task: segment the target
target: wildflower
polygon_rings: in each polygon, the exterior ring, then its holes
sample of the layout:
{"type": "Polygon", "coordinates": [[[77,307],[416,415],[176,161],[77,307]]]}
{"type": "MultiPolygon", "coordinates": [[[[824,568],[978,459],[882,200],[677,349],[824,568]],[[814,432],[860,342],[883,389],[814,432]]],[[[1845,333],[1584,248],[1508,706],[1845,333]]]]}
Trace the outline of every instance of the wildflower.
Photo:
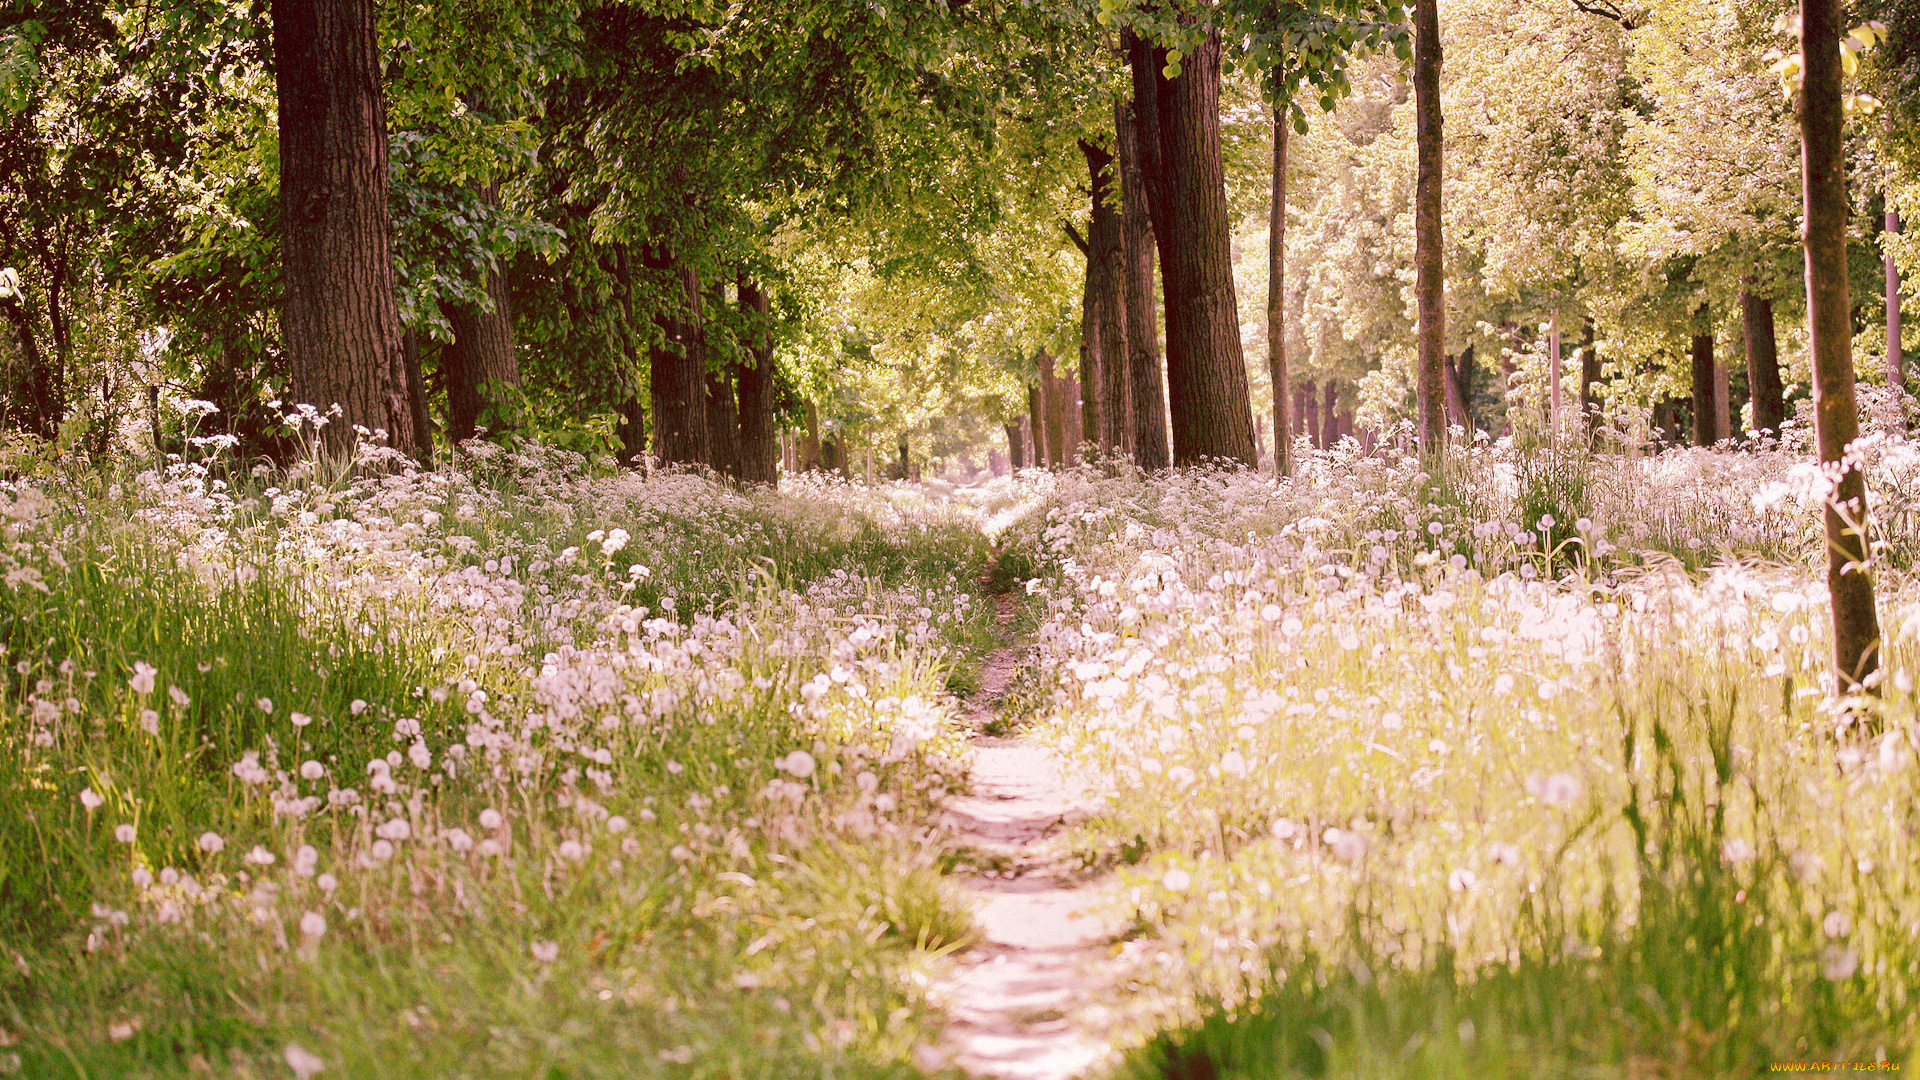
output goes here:
{"type": "Polygon", "coordinates": [[[1329,826],[1322,834],[1322,840],[1336,857],[1346,862],[1358,862],[1367,852],[1367,840],[1357,832],[1329,826]]]}
{"type": "Polygon", "coordinates": [[[557,943],[549,941],[536,941],[531,944],[530,950],[534,958],[541,963],[552,963],[558,958],[559,949],[557,943]]]}
{"type": "Polygon", "coordinates": [[[108,1034],[111,1040],[117,1042],[125,1041],[132,1038],[140,1029],[142,1025],[141,1019],[136,1017],[109,1023],[108,1034]]]}
{"type": "Polygon", "coordinates": [[[1191,886],[1191,875],[1185,870],[1175,867],[1167,871],[1163,876],[1161,881],[1162,887],[1172,892],[1183,892],[1191,886]]]}
{"type": "Polygon", "coordinates": [[[90,788],[83,788],[79,794],[79,799],[83,806],[89,811],[96,809],[104,804],[104,798],[90,788]]]}
{"type": "Polygon", "coordinates": [[[1721,855],[1723,862],[1732,865],[1748,862],[1755,858],[1756,853],[1750,842],[1740,838],[1733,838],[1724,842],[1722,846],[1721,855]]]}
{"type": "MultiPolygon", "coordinates": [[[[297,728],[303,728],[307,726],[311,723],[311,717],[305,713],[294,711],[289,714],[290,722],[297,728]]],[[[265,708],[264,711],[271,711],[270,708],[265,708]]]]}
{"type": "Polygon", "coordinates": [[[139,725],[143,731],[150,735],[158,736],[159,716],[158,711],[151,709],[143,709],[140,713],[138,719],[139,725]]]}
{"type": "Polygon", "coordinates": [[[1821,966],[1823,976],[1829,981],[1837,982],[1845,980],[1853,976],[1857,970],[1859,961],[1858,954],[1852,950],[1835,944],[1826,946],[1821,953],[1821,966]]]}
{"type": "Polygon", "coordinates": [[[1822,927],[1827,936],[1837,939],[1847,937],[1852,931],[1852,921],[1848,915],[1837,910],[1828,913],[1823,920],[1822,927]]]}
{"type": "Polygon", "coordinates": [[[154,880],[152,873],[145,867],[136,867],[131,876],[132,882],[138,887],[144,889],[150,887],[154,880]]]}
{"type": "Polygon", "coordinates": [[[473,837],[462,828],[451,828],[444,834],[449,847],[456,852],[464,853],[472,849],[475,843],[473,837]]]}
{"type": "Polygon", "coordinates": [[[1300,831],[1299,826],[1287,818],[1277,818],[1270,824],[1270,831],[1274,838],[1281,841],[1288,841],[1294,838],[1300,831]]]}
{"type": "Polygon", "coordinates": [[[207,831],[202,833],[198,839],[198,845],[201,850],[210,854],[217,854],[225,848],[225,841],[218,833],[207,831]]]}
{"type": "Polygon", "coordinates": [[[183,708],[187,706],[190,702],[189,696],[178,685],[170,685],[168,691],[169,697],[176,706],[183,708]]]}
{"type": "Polygon", "coordinates": [[[318,856],[317,850],[312,845],[302,845],[295,853],[293,860],[293,869],[298,876],[305,877],[312,877],[317,866],[318,856]]]}
{"type": "Polygon", "coordinates": [[[325,1062],[317,1055],[295,1044],[288,1044],[284,1052],[284,1059],[288,1066],[294,1073],[297,1080],[308,1080],[325,1069],[325,1062]]]}
{"type": "Polygon", "coordinates": [[[1448,880],[1448,890],[1458,893],[1465,893],[1474,891],[1478,885],[1477,877],[1472,870],[1462,868],[1456,868],[1449,873],[1448,880]]]}
{"type": "Polygon", "coordinates": [[[324,777],[325,769],[321,764],[314,760],[309,760],[302,763],[299,771],[302,778],[311,781],[316,781],[324,777]]]}
{"type": "Polygon", "coordinates": [[[484,829],[492,830],[500,828],[504,821],[500,812],[493,808],[489,808],[482,811],[479,817],[479,823],[484,829]]]}
{"type": "Polygon", "coordinates": [[[383,838],[374,841],[369,850],[370,857],[377,862],[385,862],[393,856],[394,848],[391,842],[383,838]]]}
{"type": "Polygon", "coordinates": [[[245,855],[245,861],[251,864],[263,866],[271,865],[276,861],[276,857],[273,853],[262,846],[256,845],[245,855]]]}
{"type": "Polygon", "coordinates": [[[338,881],[332,873],[322,873],[316,879],[316,884],[322,891],[330,893],[337,888],[338,881]]]}
{"type": "Polygon", "coordinates": [[[556,851],[559,857],[568,861],[579,861],[585,857],[585,847],[577,841],[569,839],[561,843],[556,851]]]}
{"type": "Polygon", "coordinates": [[[350,713],[355,716],[362,715],[368,707],[368,703],[364,700],[355,698],[350,704],[350,713]]]}
{"type": "Polygon", "coordinates": [[[270,698],[264,696],[256,699],[256,706],[264,713],[270,714],[273,710],[274,704],[270,698]]]}
{"type": "Polygon", "coordinates": [[[135,693],[145,695],[154,691],[157,668],[144,662],[136,662],[134,666],[134,674],[129,680],[129,686],[135,693]]]}
{"type": "Polygon", "coordinates": [[[805,779],[813,775],[816,769],[816,762],[813,756],[805,750],[795,750],[775,763],[776,767],[792,775],[798,779],[805,779]]]}
{"type": "Polygon", "coordinates": [[[608,818],[604,825],[607,831],[615,834],[623,832],[629,827],[628,819],[617,814],[608,818]]]}
{"type": "Polygon", "coordinates": [[[304,912],[299,921],[299,928],[303,937],[311,939],[318,939],[326,932],[327,926],[325,918],[317,911],[308,910],[304,912]]]}

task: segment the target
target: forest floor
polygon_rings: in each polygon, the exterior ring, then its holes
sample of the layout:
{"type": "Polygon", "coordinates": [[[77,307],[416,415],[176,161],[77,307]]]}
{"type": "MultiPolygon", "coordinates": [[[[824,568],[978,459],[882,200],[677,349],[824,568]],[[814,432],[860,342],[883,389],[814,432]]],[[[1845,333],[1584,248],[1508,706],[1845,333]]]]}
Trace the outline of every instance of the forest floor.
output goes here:
{"type": "Polygon", "coordinates": [[[1754,1075],[1775,1061],[1904,1062],[1920,1029],[1920,705],[1920,452],[1899,439],[1869,443],[1886,676],[1871,700],[1832,688],[1818,505],[1797,447],[1547,459],[1502,446],[1461,452],[1439,475],[1390,451],[1314,453],[1286,483],[1245,472],[1023,474],[967,488],[804,479],[753,492],[692,475],[616,473],[534,447],[396,477],[251,476],[218,462],[112,475],[28,462],[0,485],[0,944],[0,1077],[432,1077],[1100,1080],[1754,1075]]]}

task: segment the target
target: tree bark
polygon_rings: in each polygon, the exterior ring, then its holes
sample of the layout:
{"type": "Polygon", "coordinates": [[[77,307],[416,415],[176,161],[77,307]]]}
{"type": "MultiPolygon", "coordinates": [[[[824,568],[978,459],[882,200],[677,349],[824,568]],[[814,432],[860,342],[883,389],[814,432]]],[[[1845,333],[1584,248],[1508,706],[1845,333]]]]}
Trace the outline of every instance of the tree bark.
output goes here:
{"type": "Polygon", "coordinates": [[[1597,390],[1602,374],[1602,367],[1597,351],[1596,324],[1590,316],[1583,320],[1582,342],[1580,347],[1581,371],[1580,405],[1583,429],[1591,430],[1596,421],[1599,402],[1597,390]]]}
{"type": "Polygon", "coordinates": [[[1032,435],[1031,466],[1045,469],[1050,463],[1050,445],[1047,435],[1047,399],[1044,389],[1044,375],[1039,381],[1028,385],[1027,390],[1029,411],[1028,422],[1032,435]]]}
{"type": "Polygon", "coordinates": [[[1744,287],[1741,293],[1744,344],[1752,412],[1752,427],[1764,436],[1778,437],[1785,416],[1784,393],[1780,371],[1772,301],[1744,287]]]}
{"type": "MultiPolygon", "coordinates": [[[[1081,339],[1078,351],[1078,370],[1080,383],[1093,389],[1103,385],[1101,327],[1099,311],[1098,262],[1091,241],[1076,239],[1085,257],[1085,272],[1083,280],[1081,339]]],[[[1078,420],[1081,428],[1094,442],[1099,442],[1103,427],[1099,409],[1099,394],[1089,393],[1079,400],[1078,420]]],[[[1076,451],[1080,448],[1080,439],[1072,439],[1076,451]]]]}
{"type": "Polygon", "coordinates": [[[1559,310],[1556,306],[1551,313],[1548,330],[1548,423],[1550,444],[1557,444],[1562,430],[1563,416],[1563,361],[1561,335],[1559,328],[1559,310]]]}
{"type": "Polygon", "coordinates": [[[357,439],[355,427],[385,431],[390,446],[410,449],[416,445],[390,247],[388,152],[374,0],[271,0],[279,141],[282,258],[285,292],[280,321],[294,402],[341,412],[323,431],[322,450],[335,457],[349,454],[357,439]]]}
{"type": "Polygon", "coordinates": [[[47,360],[40,347],[30,314],[17,296],[9,295],[0,300],[0,310],[14,330],[21,356],[21,371],[9,379],[9,426],[48,440],[56,439],[63,418],[59,389],[59,371],[47,360]]]}
{"type": "Polygon", "coordinates": [[[1274,109],[1272,124],[1273,155],[1269,210],[1269,277],[1266,309],[1268,364],[1272,393],[1272,414],[1275,476],[1283,478],[1292,472],[1290,400],[1286,345],[1285,304],[1285,246],[1289,125],[1287,121],[1288,110],[1283,107],[1274,109]]]}
{"type": "Polygon", "coordinates": [[[1447,357],[1444,368],[1447,411],[1449,426],[1458,426],[1464,431],[1470,431],[1470,423],[1466,401],[1465,372],[1465,356],[1458,358],[1447,357]]]}
{"type": "MultiPolygon", "coordinates": [[[[1097,154],[1088,154],[1092,207],[1089,232],[1090,269],[1097,269],[1092,285],[1099,332],[1099,382],[1087,396],[1098,398],[1099,440],[1102,450],[1112,455],[1132,452],[1132,407],[1125,282],[1126,264],[1125,238],[1113,155],[1096,146],[1097,154]]],[[[1116,138],[1124,104],[1115,104],[1116,138]]]]}
{"type": "Polygon", "coordinates": [[[1696,328],[1691,340],[1691,381],[1694,443],[1699,446],[1711,446],[1716,440],[1716,423],[1714,339],[1708,306],[1703,303],[1695,314],[1696,328]]]}
{"type": "Polygon", "coordinates": [[[1027,467],[1023,426],[1022,421],[1016,420],[1003,425],[1007,440],[1010,469],[1016,471],[1027,467]]]}
{"type": "Polygon", "coordinates": [[[1339,402],[1339,388],[1336,382],[1330,379],[1324,383],[1325,404],[1322,415],[1323,427],[1322,441],[1324,446],[1330,448],[1337,446],[1340,435],[1338,406],[1339,402]]]}
{"type": "MultiPolygon", "coordinates": [[[[503,388],[519,386],[521,380],[512,325],[510,294],[506,278],[491,264],[482,270],[484,286],[492,311],[477,304],[443,304],[442,310],[453,331],[453,340],[441,354],[449,405],[449,439],[456,444],[474,437],[483,417],[494,434],[509,429],[515,420],[506,406],[513,401],[513,393],[503,388]]],[[[490,207],[498,207],[500,200],[497,184],[486,184],[479,189],[480,202],[490,207]]]]}
{"type": "Polygon", "coordinates": [[[1835,670],[1843,690],[1861,690],[1879,667],[1880,636],[1868,552],[1866,491],[1859,466],[1847,460],[1847,450],[1857,437],[1859,421],[1851,353],[1851,320],[1846,244],[1849,207],[1846,191],[1839,48],[1840,8],[1839,0],[1801,0],[1803,84],[1798,106],[1803,154],[1804,242],[1818,458],[1837,480],[1825,511],[1835,670]]]}
{"type": "Polygon", "coordinates": [[[1314,448],[1323,449],[1322,433],[1319,423],[1319,399],[1315,380],[1305,380],[1298,386],[1299,398],[1298,418],[1302,433],[1306,435],[1314,448]]]}
{"type": "Polygon", "coordinates": [[[1047,464],[1054,468],[1061,468],[1068,459],[1068,444],[1069,426],[1066,419],[1068,403],[1065,399],[1065,380],[1055,376],[1055,358],[1043,347],[1039,353],[1038,361],[1043,403],[1045,410],[1045,439],[1047,464]]]}
{"type": "MultiPolygon", "coordinates": [[[[1182,59],[1183,72],[1171,81],[1163,77],[1166,51],[1150,49],[1150,74],[1157,82],[1155,95],[1160,151],[1155,164],[1165,196],[1151,200],[1162,268],[1166,310],[1167,378],[1174,465],[1229,461],[1256,466],[1251,408],[1232,277],[1229,216],[1225,198],[1218,105],[1221,47],[1218,29],[1210,29],[1192,54],[1182,59]]],[[[1182,21],[1195,22],[1197,15],[1181,14],[1182,21]]]]}
{"type": "Polygon", "coordinates": [[[1438,25],[1437,0],[1413,0],[1413,83],[1416,129],[1415,259],[1418,324],[1418,388],[1422,453],[1432,458],[1442,452],[1447,438],[1442,369],[1445,359],[1445,306],[1441,216],[1442,190],[1442,119],[1440,89],[1442,54],[1438,25]]]}
{"type": "Polygon", "coordinates": [[[682,298],[679,310],[655,317],[666,338],[650,350],[652,412],[654,420],[655,456],[662,465],[696,465],[709,463],[707,423],[705,366],[699,343],[701,301],[698,274],[691,268],[663,260],[652,260],[651,266],[674,269],[681,285],[682,298]]]}
{"type": "Polygon", "coordinates": [[[708,451],[705,463],[719,475],[739,479],[739,448],[740,420],[732,374],[733,364],[716,369],[709,368],[704,375],[704,405],[707,419],[708,451]]]}
{"type": "Polygon", "coordinates": [[[774,362],[770,325],[770,296],[742,276],[738,284],[739,305],[758,324],[750,329],[747,345],[752,364],[733,363],[732,374],[738,397],[739,429],[738,454],[738,479],[747,484],[773,485],[777,482],[778,449],[774,419],[774,362]]]}
{"type": "Polygon", "coordinates": [[[823,448],[819,430],[818,406],[810,400],[805,403],[804,415],[805,427],[798,450],[799,464],[799,471],[808,472],[819,471],[823,466],[823,448]]]}
{"type": "MultiPolygon", "coordinates": [[[[1159,346],[1154,278],[1156,253],[1149,194],[1143,166],[1142,105],[1137,92],[1133,100],[1121,108],[1116,119],[1122,210],[1124,314],[1132,433],[1129,440],[1136,464],[1146,471],[1160,471],[1170,464],[1163,370],[1159,346]]],[[[1128,34],[1128,52],[1144,47],[1128,34]]],[[[1144,113],[1156,112],[1150,99],[1144,113]]],[[[1157,116],[1152,116],[1153,130],[1157,133],[1157,116]]],[[[1137,68],[1135,86],[1140,85],[1137,68]]]]}
{"type": "Polygon", "coordinates": [[[403,333],[403,360],[408,389],[408,399],[412,413],[415,441],[411,451],[416,460],[424,466],[431,464],[434,452],[431,420],[429,415],[427,392],[419,351],[419,333],[410,328],[403,333]]]}

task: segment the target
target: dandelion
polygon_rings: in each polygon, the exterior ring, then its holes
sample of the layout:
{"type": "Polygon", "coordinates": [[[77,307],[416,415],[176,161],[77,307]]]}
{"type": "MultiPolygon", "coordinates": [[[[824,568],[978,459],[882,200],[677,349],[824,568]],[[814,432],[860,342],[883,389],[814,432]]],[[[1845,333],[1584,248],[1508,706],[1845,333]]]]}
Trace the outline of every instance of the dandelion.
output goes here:
{"type": "Polygon", "coordinates": [[[184,708],[190,703],[190,699],[186,692],[176,685],[169,685],[168,696],[177,707],[184,708]]]}
{"type": "Polygon", "coordinates": [[[317,939],[324,935],[327,929],[327,923],[323,915],[316,911],[309,910],[303,913],[299,921],[300,932],[305,939],[317,939]]]}
{"type": "Polygon", "coordinates": [[[605,823],[605,828],[610,833],[617,834],[625,831],[629,826],[629,822],[625,817],[618,815],[612,815],[605,823]]]}
{"type": "Polygon", "coordinates": [[[1829,981],[1838,982],[1852,977],[1858,969],[1859,958],[1857,953],[1851,949],[1835,944],[1826,946],[1821,953],[1821,967],[1823,976],[1829,981]]]}
{"type": "Polygon", "coordinates": [[[134,666],[134,674],[129,680],[129,686],[137,694],[145,695],[151,693],[155,688],[157,672],[157,668],[145,662],[136,662],[134,666]]]}
{"type": "Polygon", "coordinates": [[[131,1039],[140,1029],[142,1025],[141,1019],[137,1017],[111,1022],[108,1027],[108,1034],[111,1041],[120,1042],[131,1039]]]}
{"type": "Polygon", "coordinates": [[[1838,939],[1847,937],[1852,931],[1852,921],[1848,914],[1835,910],[1827,914],[1823,920],[1822,925],[1823,931],[1828,937],[1838,939]]]}
{"type": "Polygon", "coordinates": [[[482,811],[478,820],[482,828],[490,830],[497,830],[504,822],[504,818],[497,809],[489,808],[482,811]]]}
{"type": "Polygon", "coordinates": [[[363,714],[368,707],[368,703],[364,700],[356,698],[351,701],[350,706],[350,711],[351,715],[358,716],[363,714]]]}
{"type": "Polygon", "coordinates": [[[264,696],[257,699],[255,703],[261,712],[271,714],[274,707],[274,702],[269,698],[264,696]]]}
{"type": "Polygon", "coordinates": [[[317,781],[325,775],[325,768],[316,760],[306,760],[300,767],[299,772],[302,778],[311,781],[317,781]]]}
{"type": "Polygon", "coordinates": [[[1189,873],[1183,869],[1176,867],[1168,870],[1163,876],[1161,882],[1162,887],[1171,892],[1184,892],[1191,886],[1191,878],[1189,873]]]}
{"type": "Polygon", "coordinates": [[[474,846],[475,842],[472,836],[465,830],[457,827],[448,830],[444,835],[448,846],[457,853],[464,853],[471,850],[474,846]]]}
{"type": "Polygon", "coordinates": [[[1276,840],[1289,841],[1299,834],[1301,828],[1287,818],[1277,818],[1270,824],[1270,832],[1276,840]]]}
{"type": "Polygon", "coordinates": [[[225,848],[225,840],[217,832],[207,831],[202,833],[198,839],[198,847],[204,852],[211,854],[218,854],[225,848]]]}
{"type": "Polygon", "coordinates": [[[328,873],[322,873],[316,878],[315,883],[323,892],[332,893],[337,887],[338,883],[335,875],[328,873]]]}
{"type": "Polygon", "coordinates": [[[531,944],[530,950],[534,958],[541,963],[553,963],[558,958],[559,950],[557,943],[550,941],[536,941],[531,944]]]}
{"type": "Polygon", "coordinates": [[[1456,868],[1448,874],[1448,887],[1450,891],[1458,893],[1466,893],[1474,891],[1478,884],[1477,876],[1472,870],[1464,868],[1456,868]]]}
{"type": "Polygon", "coordinates": [[[139,714],[138,721],[140,728],[149,735],[157,736],[159,732],[159,715],[157,711],[152,709],[143,709],[139,714]]]}
{"type": "Polygon", "coordinates": [[[119,842],[129,844],[133,843],[136,838],[135,825],[123,823],[115,827],[115,839],[119,842]]]}
{"type": "Polygon", "coordinates": [[[576,862],[584,858],[586,853],[583,845],[577,841],[569,839],[561,843],[556,852],[564,860],[576,862]]]}
{"type": "Polygon", "coordinates": [[[312,845],[302,845],[296,850],[293,860],[293,869],[298,876],[305,877],[313,876],[317,867],[318,853],[312,845]]]}
{"type": "Polygon", "coordinates": [[[286,1063],[293,1072],[297,1080],[309,1080],[325,1069],[325,1062],[318,1055],[295,1044],[288,1044],[283,1055],[286,1063]]]}
{"type": "Polygon", "coordinates": [[[776,767],[792,775],[798,779],[805,779],[813,775],[816,769],[816,762],[813,756],[805,750],[795,750],[776,762],[776,767]]]}
{"type": "Polygon", "coordinates": [[[377,862],[385,862],[393,856],[395,850],[391,842],[383,838],[375,841],[369,848],[369,855],[377,862]]]}
{"type": "MultiPolygon", "coordinates": [[[[289,719],[295,728],[303,728],[307,726],[312,722],[312,718],[308,715],[302,712],[294,711],[289,714],[289,719]]],[[[263,711],[271,711],[269,702],[269,706],[263,706],[263,711]]]]}
{"type": "Polygon", "coordinates": [[[1231,777],[1237,778],[1244,777],[1248,771],[1248,765],[1244,756],[1237,751],[1230,750],[1221,757],[1219,764],[1222,772],[1231,777]]]}
{"type": "Polygon", "coordinates": [[[89,811],[97,809],[104,804],[104,798],[89,787],[81,790],[79,794],[79,799],[85,809],[89,811]]]}
{"type": "Polygon", "coordinates": [[[276,861],[276,857],[273,853],[262,846],[256,845],[244,856],[246,863],[263,866],[271,865],[276,861]]]}
{"type": "Polygon", "coordinates": [[[1726,841],[1722,844],[1721,855],[1723,862],[1729,865],[1736,865],[1752,861],[1757,855],[1751,843],[1741,838],[1734,838],[1726,841]]]}
{"type": "Polygon", "coordinates": [[[1349,863],[1358,862],[1367,853],[1367,840],[1359,833],[1335,827],[1329,827],[1322,833],[1322,840],[1337,858],[1349,863]]]}

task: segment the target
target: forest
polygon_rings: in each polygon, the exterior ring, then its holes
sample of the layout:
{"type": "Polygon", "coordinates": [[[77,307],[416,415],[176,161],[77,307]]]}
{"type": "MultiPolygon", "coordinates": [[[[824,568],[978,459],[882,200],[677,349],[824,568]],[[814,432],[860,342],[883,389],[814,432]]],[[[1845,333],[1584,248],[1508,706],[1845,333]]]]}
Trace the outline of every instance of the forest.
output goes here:
{"type": "Polygon", "coordinates": [[[0,0],[0,1077],[1087,1079],[1672,1078],[1900,1070],[1920,1028],[1920,446],[1903,307],[1920,255],[1920,4],[1871,0],[0,0]]]}

